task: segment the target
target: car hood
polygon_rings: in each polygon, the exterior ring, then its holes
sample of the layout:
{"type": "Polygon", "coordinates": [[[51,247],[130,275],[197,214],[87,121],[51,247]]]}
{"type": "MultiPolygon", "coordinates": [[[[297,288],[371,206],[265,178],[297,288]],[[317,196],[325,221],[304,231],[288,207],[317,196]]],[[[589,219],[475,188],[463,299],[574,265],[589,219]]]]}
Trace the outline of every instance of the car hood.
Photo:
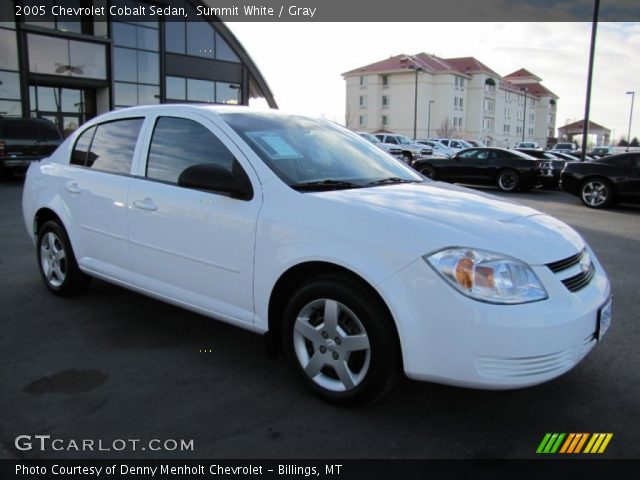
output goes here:
{"type": "MultiPolygon", "coordinates": [[[[314,193],[327,201],[340,204],[340,209],[358,209],[349,216],[360,217],[363,230],[372,229],[368,220],[373,217],[362,209],[374,211],[382,215],[375,215],[377,227],[385,229],[385,224],[380,224],[381,219],[389,225],[383,235],[387,241],[395,241],[404,248],[416,247],[412,255],[420,255],[451,246],[460,246],[480,248],[512,256],[533,265],[541,265],[569,257],[584,248],[585,243],[577,232],[563,222],[529,207],[480,192],[440,182],[427,182],[416,184],[404,184],[314,193]]],[[[364,236],[375,235],[374,231],[362,231],[364,236]]]]}

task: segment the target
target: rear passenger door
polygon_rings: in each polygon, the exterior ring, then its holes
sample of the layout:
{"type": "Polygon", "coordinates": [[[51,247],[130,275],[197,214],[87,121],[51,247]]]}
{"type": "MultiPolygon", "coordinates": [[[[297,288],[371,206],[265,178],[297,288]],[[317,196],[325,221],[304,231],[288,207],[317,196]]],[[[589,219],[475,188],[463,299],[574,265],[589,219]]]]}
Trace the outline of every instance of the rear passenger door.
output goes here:
{"type": "Polygon", "coordinates": [[[256,223],[261,201],[257,176],[237,147],[208,119],[195,114],[181,113],[175,116],[157,116],[146,149],[146,166],[132,184],[129,197],[129,235],[135,285],[178,303],[204,310],[232,322],[253,323],[253,265],[256,223]],[[248,175],[254,189],[253,199],[241,200],[224,194],[179,186],[178,177],[189,166],[212,163],[235,173],[243,170],[248,175]]]}
{"type": "Polygon", "coordinates": [[[70,232],[78,262],[82,267],[95,273],[126,282],[130,282],[130,264],[127,227],[127,194],[132,181],[131,167],[136,151],[139,133],[145,118],[126,118],[101,123],[82,132],[76,141],[69,164],[65,169],[61,187],[62,197],[71,219],[70,232]]]}

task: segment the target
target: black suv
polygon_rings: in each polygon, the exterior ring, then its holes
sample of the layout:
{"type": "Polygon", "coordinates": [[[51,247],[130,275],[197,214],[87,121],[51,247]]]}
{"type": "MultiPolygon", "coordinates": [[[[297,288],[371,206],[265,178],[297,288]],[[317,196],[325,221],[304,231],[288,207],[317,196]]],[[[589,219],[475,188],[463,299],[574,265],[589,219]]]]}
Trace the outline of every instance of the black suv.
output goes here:
{"type": "Polygon", "coordinates": [[[32,161],[39,160],[50,155],[64,139],[54,124],[50,121],[45,119],[10,117],[0,117],[0,175],[15,173],[24,173],[32,161]]]}

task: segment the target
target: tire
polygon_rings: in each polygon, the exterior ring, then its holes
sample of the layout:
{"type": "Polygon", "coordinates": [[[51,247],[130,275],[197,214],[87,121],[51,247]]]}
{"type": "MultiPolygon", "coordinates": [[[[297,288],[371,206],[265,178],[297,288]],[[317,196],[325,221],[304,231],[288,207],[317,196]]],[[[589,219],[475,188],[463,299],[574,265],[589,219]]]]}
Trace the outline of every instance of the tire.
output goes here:
{"type": "Polygon", "coordinates": [[[433,180],[436,180],[436,173],[432,166],[426,165],[420,168],[420,173],[429,178],[433,180]]]}
{"type": "Polygon", "coordinates": [[[499,173],[498,177],[496,182],[498,187],[501,191],[509,193],[517,190],[519,186],[520,182],[517,172],[511,169],[505,169],[499,173]]]}
{"type": "Polygon", "coordinates": [[[581,184],[579,192],[579,196],[583,204],[589,208],[598,209],[609,207],[614,202],[612,185],[607,179],[597,177],[588,179],[581,184]]]}
{"type": "Polygon", "coordinates": [[[412,163],[412,156],[410,153],[406,152],[403,153],[403,158],[404,162],[408,165],[411,165],[412,163]]]}
{"type": "Polygon", "coordinates": [[[67,233],[58,221],[49,220],[39,229],[37,243],[37,256],[40,273],[45,284],[50,291],[59,296],[69,296],[85,290],[89,286],[91,278],[82,272],[78,266],[67,233]]]}
{"type": "Polygon", "coordinates": [[[382,302],[366,285],[345,275],[329,274],[311,279],[296,290],[284,310],[282,332],[283,347],[287,358],[299,379],[308,390],[329,402],[342,405],[360,405],[371,401],[381,396],[392,388],[400,377],[401,369],[401,354],[396,332],[390,314],[382,302]]]}

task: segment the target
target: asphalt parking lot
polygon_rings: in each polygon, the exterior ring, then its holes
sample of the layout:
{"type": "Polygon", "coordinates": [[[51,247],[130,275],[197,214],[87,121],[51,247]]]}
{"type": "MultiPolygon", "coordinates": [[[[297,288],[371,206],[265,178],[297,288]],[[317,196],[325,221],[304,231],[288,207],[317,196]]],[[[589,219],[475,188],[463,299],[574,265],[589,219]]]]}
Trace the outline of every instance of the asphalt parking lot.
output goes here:
{"type": "Polygon", "coordinates": [[[612,326],[605,338],[578,367],[562,377],[541,386],[516,391],[486,392],[404,380],[394,392],[376,403],[355,410],[331,406],[311,396],[298,383],[281,357],[271,360],[265,356],[261,337],[96,280],[87,294],[71,299],[60,299],[47,292],[38,275],[33,247],[27,236],[21,214],[22,179],[0,180],[0,326],[0,458],[151,458],[170,457],[201,458],[532,458],[545,432],[610,432],[615,434],[604,456],[610,458],[640,458],[640,316],[638,307],[640,284],[640,207],[622,206],[606,211],[594,211],[581,206],[578,199],[560,192],[541,191],[513,194],[508,197],[555,216],[575,227],[589,242],[610,275],[615,296],[612,326]],[[194,439],[194,451],[57,452],[17,451],[14,447],[15,436],[45,434],[64,439],[103,439],[108,443],[115,439],[194,439]]]}

